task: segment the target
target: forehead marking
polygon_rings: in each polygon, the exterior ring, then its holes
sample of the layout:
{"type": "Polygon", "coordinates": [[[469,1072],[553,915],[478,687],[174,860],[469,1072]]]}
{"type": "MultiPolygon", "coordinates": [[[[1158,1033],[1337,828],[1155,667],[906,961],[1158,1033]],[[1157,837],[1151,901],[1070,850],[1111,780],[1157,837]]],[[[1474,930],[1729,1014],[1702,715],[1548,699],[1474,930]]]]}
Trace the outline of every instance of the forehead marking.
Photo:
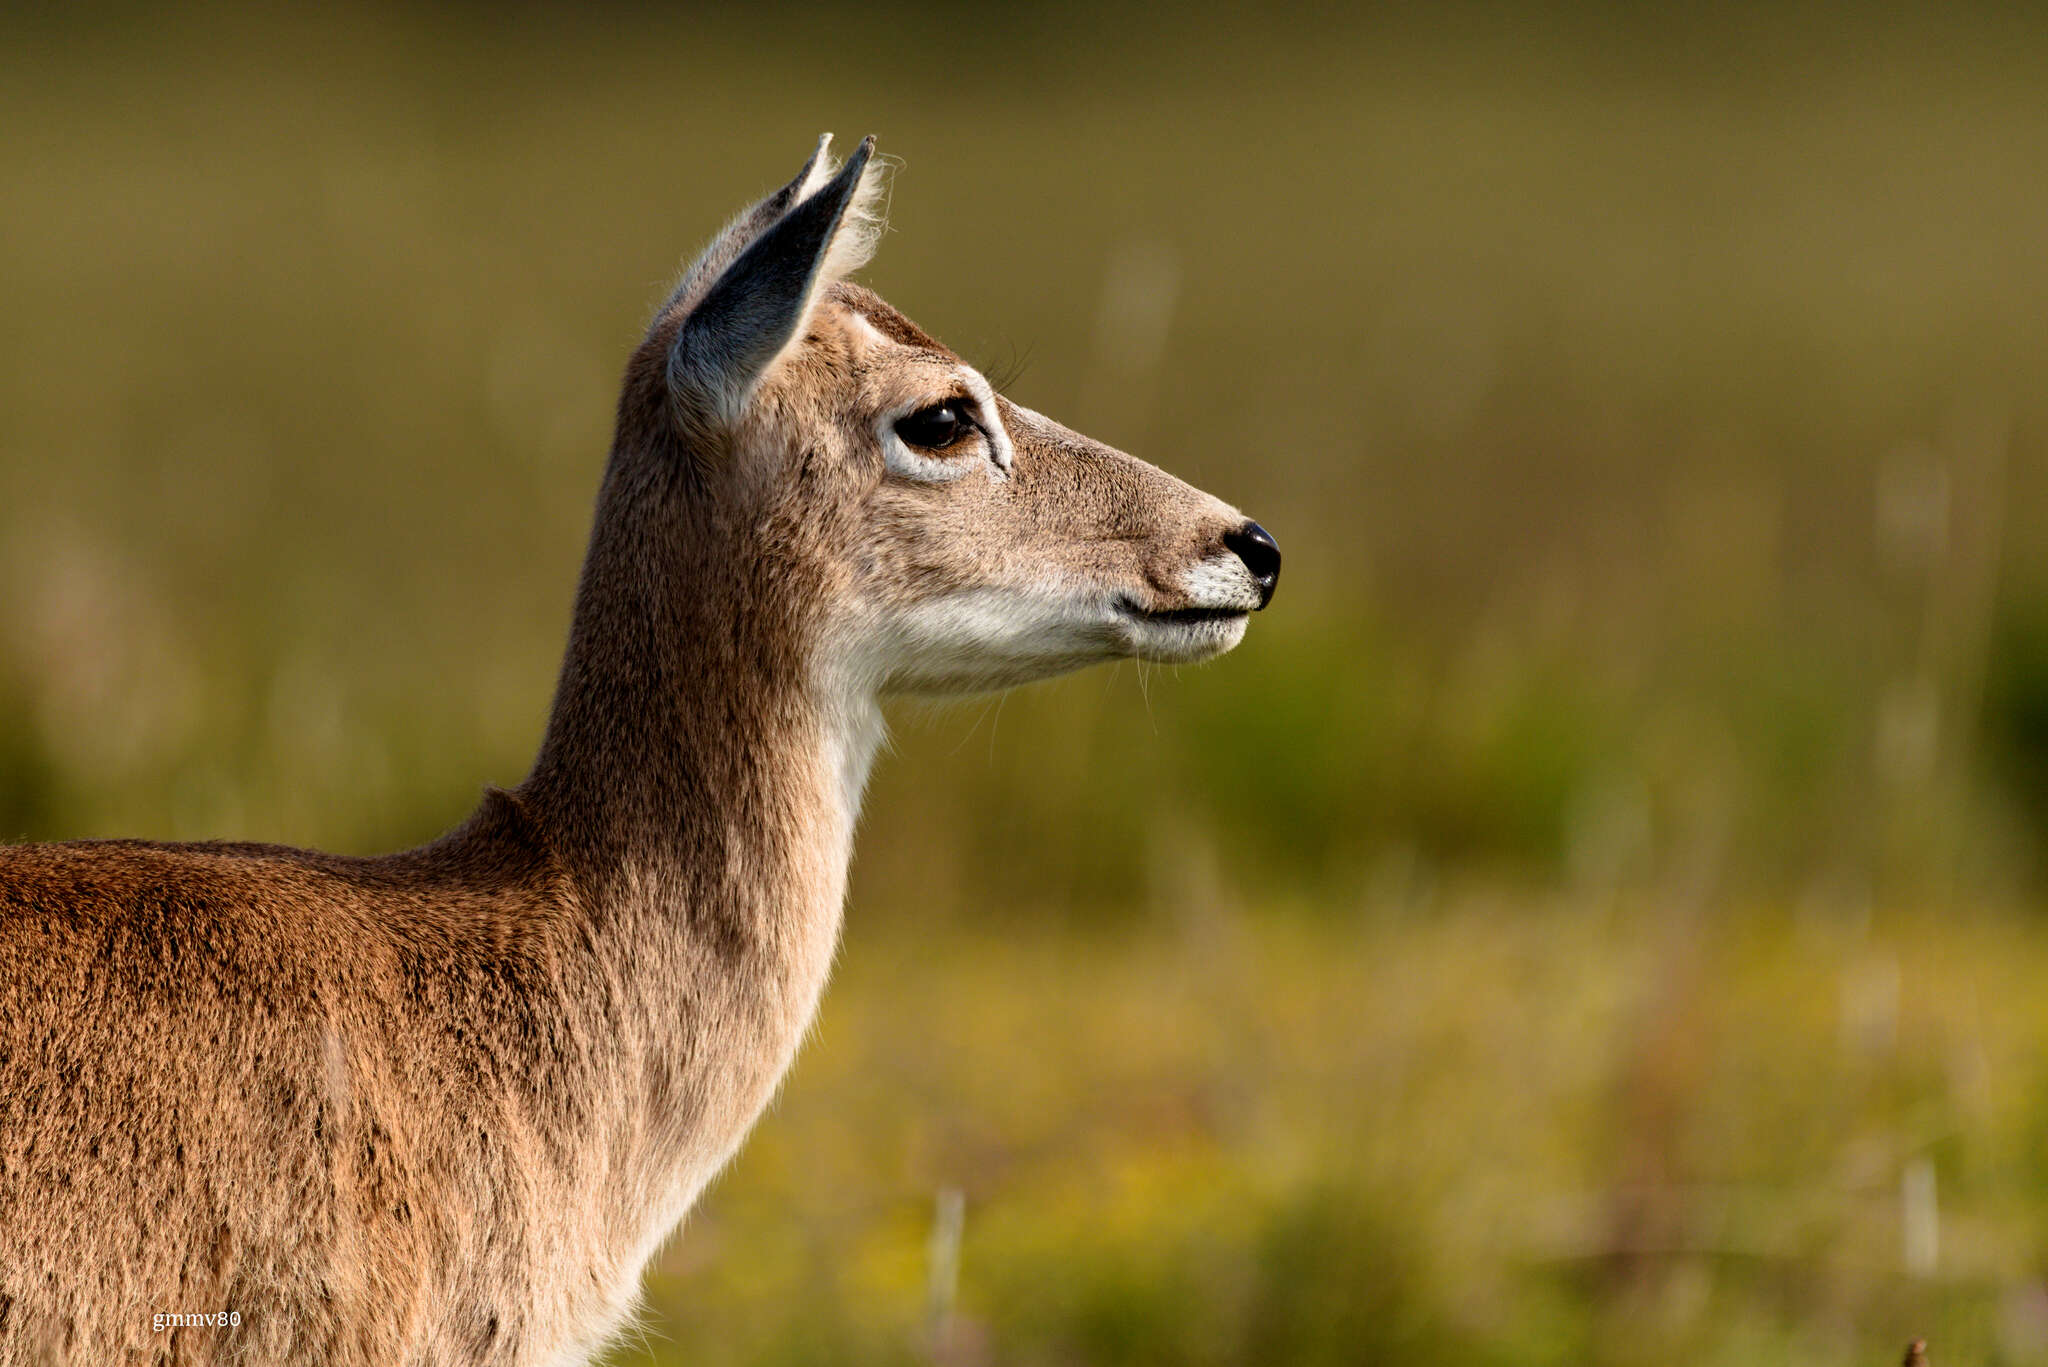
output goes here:
{"type": "Polygon", "coordinates": [[[889,346],[894,344],[892,339],[888,337],[863,314],[852,310],[851,315],[858,328],[864,334],[868,344],[876,346],[889,346]]]}

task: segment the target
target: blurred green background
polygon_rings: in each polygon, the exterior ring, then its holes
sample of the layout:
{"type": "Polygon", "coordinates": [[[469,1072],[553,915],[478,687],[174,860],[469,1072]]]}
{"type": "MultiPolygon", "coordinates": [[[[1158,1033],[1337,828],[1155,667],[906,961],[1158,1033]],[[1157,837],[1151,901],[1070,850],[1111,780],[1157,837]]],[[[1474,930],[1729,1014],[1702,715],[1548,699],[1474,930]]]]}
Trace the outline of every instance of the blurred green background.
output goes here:
{"type": "Polygon", "coordinates": [[[873,285],[1032,404],[1239,503],[1278,534],[1287,581],[1238,654],[1198,671],[1100,670],[989,702],[903,712],[868,806],[840,974],[782,1100],[655,1269],[645,1323],[611,1362],[1878,1364],[1926,1333],[1941,1367],[2048,1358],[2048,936],[2039,846],[2048,811],[2048,24],[2037,9],[1452,5],[1414,14],[766,3],[719,15],[597,6],[330,10],[319,18],[67,8],[0,20],[0,837],[253,837],[369,853],[427,839],[526,768],[548,700],[622,363],[673,271],[731,212],[792,174],[818,132],[872,133],[903,163],[873,285]]]}

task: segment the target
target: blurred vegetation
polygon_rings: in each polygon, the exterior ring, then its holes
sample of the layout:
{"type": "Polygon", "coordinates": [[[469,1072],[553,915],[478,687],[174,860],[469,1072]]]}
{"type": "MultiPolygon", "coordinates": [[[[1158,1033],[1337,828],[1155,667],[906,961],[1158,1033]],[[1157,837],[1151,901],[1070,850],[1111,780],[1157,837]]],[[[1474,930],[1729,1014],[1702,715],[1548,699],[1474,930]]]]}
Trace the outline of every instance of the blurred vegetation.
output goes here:
{"type": "Polygon", "coordinates": [[[785,178],[821,129],[876,134],[904,164],[872,284],[1040,408],[1163,464],[1254,512],[1287,549],[1286,583],[1240,653],[1199,672],[1100,671],[965,708],[903,711],[863,831],[844,972],[788,1093],[657,1273],[648,1336],[616,1361],[1877,1363],[1922,1332],[1945,1367],[2048,1355],[2048,1064],[2039,837],[2048,820],[2048,96],[2048,23],[2030,9],[1448,5],[1418,16],[888,4],[707,14],[625,8],[9,13],[0,34],[0,837],[255,837],[369,852],[423,840],[525,769],[547,703],[621,364],[669,274],[734,208],[785,178]],[[956,1300],[931,1289],[934,1202],[965,1193],[956,1300]]]}

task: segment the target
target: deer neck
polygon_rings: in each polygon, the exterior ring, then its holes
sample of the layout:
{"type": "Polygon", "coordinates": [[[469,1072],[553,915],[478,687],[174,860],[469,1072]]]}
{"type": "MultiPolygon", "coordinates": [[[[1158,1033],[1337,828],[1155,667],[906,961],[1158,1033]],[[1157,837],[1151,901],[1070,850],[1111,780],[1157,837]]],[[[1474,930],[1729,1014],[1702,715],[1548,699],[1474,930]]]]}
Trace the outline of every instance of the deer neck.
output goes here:
{"type": "Polygon", "coordinates": [[[580,883],[603,900],[623,878],[657,873],[676,876],[695,894],[691,921],[737,935],[773,928],[749,921],[759,894],[825,849],[843,866],[862,785],[881,734],[874,690],[840,686],[842,674],[822,667],[824,573],[776,550],[789,529],[726,521],[679,498],[652,498],[616,457],[603,490],[547,736],[523,792],[547,816],[559,851],[580,883]]]}
{"type": "Polygon", "coordinates": [[[833,688],[814,657],[820,584],[728,528],[653,522],[632,502],[604,497],[546,740],[520,798],[532,810],[584,907],[611,992],[628,1073],[645,1079],[634,1143],[675,1167],[674,1199],[685,1201],[730,1153],[771,1095],[809,1025],[835,953],[858,798],[883,730],[874,696],[833,688]],[[658,573],[645,562],[650,553],[671,557],[658,573]]]}

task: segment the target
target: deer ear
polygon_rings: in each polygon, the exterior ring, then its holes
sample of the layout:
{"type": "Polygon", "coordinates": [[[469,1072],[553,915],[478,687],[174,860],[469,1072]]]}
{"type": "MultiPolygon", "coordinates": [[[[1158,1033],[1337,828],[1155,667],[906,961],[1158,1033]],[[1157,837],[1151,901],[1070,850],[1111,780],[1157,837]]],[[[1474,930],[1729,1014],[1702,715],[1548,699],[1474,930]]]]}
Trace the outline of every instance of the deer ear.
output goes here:
{"type": "Polygon", "coordinates": [[[689,267],[674,290],[654,316],[660,319],[696,298],[730,266],[740,253],[798,202],[824,185],[834,170],[828,150],[832,135],[825,134],[797,176],[786,185],[743,211],[726,226],[689,267]]]}
{"type": "Polygon", "coordinates": [[[877,177],[870,174],[874,139],[866,137],[842,167],[824,183],[824,141],[795,182],[763,202],[748,218],[780,212],[726,265],[681,322],[667,357],[667,383],[679,416],[690,422],[728,422],[740,412],[759,380],[804,332],[820,289],[865,261],[880,225],[871,207],[878,194],[877,177]]]}

